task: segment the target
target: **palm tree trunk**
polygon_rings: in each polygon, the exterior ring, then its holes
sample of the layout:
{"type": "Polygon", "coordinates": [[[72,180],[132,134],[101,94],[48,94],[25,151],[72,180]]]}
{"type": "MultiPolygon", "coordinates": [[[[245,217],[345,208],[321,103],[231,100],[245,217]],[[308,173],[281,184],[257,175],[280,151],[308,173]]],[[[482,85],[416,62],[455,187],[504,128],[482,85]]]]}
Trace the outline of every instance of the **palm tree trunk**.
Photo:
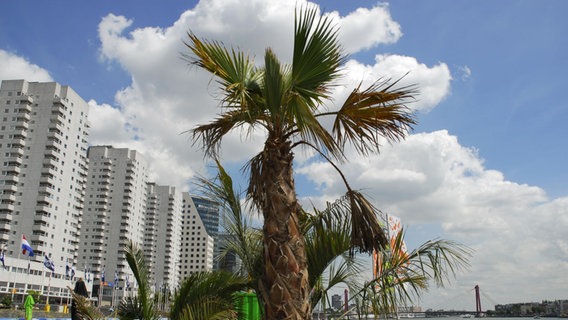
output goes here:
{"type": "Polygon", "coordinates": [[[263,241],[264,257],[264,274],[259,285],[261,289],[265,307],[264,319],[311,319],[311,307],[309,299],[309,290],[308,273],[304,239],[299,229],[298,212],[299,208],[295,191],[292,166],[293,156],[290,142],[277,139],[268,138],[264,150],[264,161],[261,176],[262,183],[266,191],[265,197],[261,203],[264,217],[263,241]]]}

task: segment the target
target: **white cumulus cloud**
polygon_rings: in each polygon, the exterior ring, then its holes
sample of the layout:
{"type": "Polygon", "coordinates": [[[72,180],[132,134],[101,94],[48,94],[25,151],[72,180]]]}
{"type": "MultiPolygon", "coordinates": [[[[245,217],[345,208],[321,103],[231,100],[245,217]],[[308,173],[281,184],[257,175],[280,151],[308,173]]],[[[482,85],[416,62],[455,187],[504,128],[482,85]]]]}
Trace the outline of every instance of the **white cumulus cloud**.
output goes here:
{"type": "MultiPolygon", "coordinates": [[[[368,195],[383,212],[401,217],[404,224],[417,233],[426,232],[429,239],[439,237],[456,240],[471,246],[475,251],[471,264],[471,270],[459,275],[458,281],[448,288],[434,290],[423,298],[423,306],[434,307],[440,296],[454,297],[478,284],[487,292],[491,292],[494,300],[501,303],[561,298],[567,284],[567,280],[542,275],[554,274],[559,270],[568,270],[567,243],[565,232],[568,227],[568,198],[550,200],[541,188],[507,180],[501,172],[486,168],[478,151],[461,145],[456,137],[443,130],[434,132],[410,135],[406,141],[384,147],[380,155],[367,158],[352,155],[349,163],[342,166],[342,170],[353,188],[358,188],[368,195]],[[523,289],[531,287],[531,293],[523,289]]],[[[330,165],[319,162],[312,162],[300,167],[297,171],[320,186],[319,191],[308,200],[319,204],[334,199],[345,191],[340,178],[330,165]]],[[[407,235],[413,238],[412,232],[407,235]]]]}
{"type": "Polygon", "coordinates": [[[39,82],[51,82],[53,80],[48,71],[38,66],[15,54],[0,49],[0,79],[5,80],[23,79],[30,82],[38,81],[39,82]]]}
{"type": "MultiPolygon", "coordinates": [[[[130,137],[135,143],[155,148],[168,155],[167,159],[176,164],[177,175],[170,175],[171,166],[154,166],[157,177],[175,179],[159,181],[165,184],[183,184],[196,172],[203,172],[205,168],[201,149],[191,146],[191,135],[181,133],[191,129],[196,125],[211,121],[219,111],[217,105],[219,94],[216,82],[210,75],[191,67],[182,58],[182,53],[190,53],[182,42],[187,40],[187,34],[190,30],[200,37],[221,42],[227,46],[241,49],[253,56],[261,63],[265,48],[271,46],[284,62],[291,60],[294,9],[308,3],[293,1],[268,2],[259,0],[239,1],[226,1],[214,0],[200,3],[183,14],[167,28],[145,27],[131,29],[134,17],[126,17],[109,14],[99,23],[100,53],[103,61],[119,65],[131,75],[132,81],[129,86],[117,92],[116,101],[121,114],[112,121],[122,120],[123,127],[115,127],[118,137],[130,137]]],[[[428,67],[409,57],[390,56],[378,61],[376,65],[368,66],[354,60],[347,64],[345,73],[357,76],[347,77],[341,90],[348,92],[363,79],[386,77],[398,77],[410,71],[408,79],[425,88],[426,101],[416,103],[416,108],[433,108],[448,92],[450,78],[444,64],[428,67]],[[405,63],[403,73],[393,69],[396,62],[405,63]]],[[[387,6],[381,5],[368,9],[359,9],[343,17],[334,12],[328,14],[342,28],[344,45],[352,51],[371,48],[378,44],[396,41],[401,36],[400,27],[391,17],[387,6]]],[[[261,149],[263,133],[259,132],[244,141],[242,131],[227,136],[222,155],[224,161],[242,162],[261,149]]],[[[95,131],[90,137],[99,144],[107,144],[115,139],[109,131],[95,131]]],[[[93,115],[97,112],[110,112],[103,108],[94,108],[93,115]]],[[[341,100],[343,92],[339,91],[336,97],[341,100]]]]}

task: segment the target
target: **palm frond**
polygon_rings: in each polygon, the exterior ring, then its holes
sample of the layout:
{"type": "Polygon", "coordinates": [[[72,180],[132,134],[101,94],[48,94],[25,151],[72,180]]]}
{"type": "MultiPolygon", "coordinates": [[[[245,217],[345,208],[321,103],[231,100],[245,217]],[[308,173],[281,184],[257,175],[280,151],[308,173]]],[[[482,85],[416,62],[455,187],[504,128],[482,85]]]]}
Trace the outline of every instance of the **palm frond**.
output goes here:
{"type": "Polygon", "coordinates": [[[281,65],[278,59],[270,48],[267,48],[265,55],[265,69],[263,83],[264,83],[263,92],[267,108],[270,112],[271,120],[271,125],[276,126],[283,121],[278,118],[282,116],[281,110],[283,103],[284,94],[287,88],[286,88],[284,79],[281,68],[281,65]]]}
{"type": "Polygon", "coordinates": [[[75,307],[78,314],[80,318],[87,320],[101,320],[106,318],[99,309],[94,306],[83,296],[75,293],[71,287],[68,287],[69,291],[71,292],[72,298],[75,303],[75,307]]]}
{"type": "Polygon", "coordinates": [[[293,92],[304,98],[307,104],[314,110],[322,100],[328,98],[329,88],[330,84],[339,76],[340,70],[340,66],[347,60],[339,43],[337,34],[338,30],[333,26],[331,17],[320,17],[317,11],[317,7],[314,6],[310,8],[305,8],[296,12],[295,17],[294,49],[293,53],[292,74],[292,79],[293,92]]]}
{"type": "Polygon", "coordinates": [[[182,55],[188,62],[209,72],[213,75],[217,77],[219,83],[222,87],[225,97],[223,101],[226,106],[234,106],[247,109],[250,107],[258,104],[252,103],[260,90],[260,86],[258,82],[261,78],[262,72],[259,72],[253,61],[249,56],[242,52],[234,49],[230,51],[221,43],[216,41],[207,41],[199,39],[195,34],[188,32],[189,42],[184,43],[192,52],[194,56],[186,55],[182,55]]]}
{"type": "Polygon", "coordinates": [[[468,267],[468,260],[472,253],[471,249],[457,242],[445,240],[428,241],[410,253],[405,253],[403,243],[404,231],[400,231],[389,249],[380,252],[378,256],[379,273],[373,281],[367,284],[366,294],[370,296],[375,314],[391,314],[397,310],[397,305],[412,304],[421,293],[428,289],[430,280],[434,281],[436,285],[441,286],[455,276],[457,271],[468,267]]]}
{"type": "Polygon", "coordinates": [[[363,194],[357,191],[349,189],[344,196],[328,206],[327,210],[335,211],[339,215],[349,214],[351,221],[350,225],[351,231],[349,238],[351,242],[350,251],[351,256],[357,251],[362,252],[371,253],[375,250],[382,250],[388,243],[385,233],[378,219],[378,211],[371,202],[369,202],[363,194]]]}
{"type": "Polygon", "coordinates": [[[224,320],[237,319],[237,312],[226,308],[228,307],[217,298],[213,297],[207,297],[202,299],[199,303],[187,306],[182,310],[181,315],[177,318],[173,318],[171,319],[186,320],[224,320]]]}
{"type": "Polygon", "coordinates": [[[143,308],[137,295],[133,297],[126,297],[121,300],[117,311],[119,320],[128,320],[143,319],[143,308]]]}
{"type": "Polygon", "coordinates": [[[174,298],[174,302],[170,314],[170,318],[174,320],[181,319],[185,309],[190,308],[190,310],[197,310],[201,308],[212,307],[213,302],[215,305],[215,310],[224,310],[229,311],[234,308],[234,293],[242,290],[246,290],[249,286],[249,280],[230,273],[222,271],[195,273],[190,275],[184,280],[174,298]]]}
{"type": "Polygon", "coordinates": [[[247,124],[253,126],[256,124],[260,124],[260,121],[264,119],[264,115],[252,116],[250,110],[244,109],[236,109],[222,114],[212,122],[207,124],[197,126],[191,130],[194,143],[200,141],[205,151],[205,155],[214,158],[218,153],[221,141],[224,136],[234,128],[247,124]]]}
{"type": "Polygon", "coordinates": [[[340,74],[340,67],[345,63],[346,57],[343,53],[337,37],[337,29],[333,25],[330,17],[320,17],[315,6],[296,11],[295,16],[294,51],[290,77],[290,89],[286,99],[286,115],[290,122],[294,124],[293,128],[297,130],[302,140],[308,141],[316,144],[322,152],[328,152],[337,159],[343,160],[344,156],[342,150],[331,135],[317,120],[314,115],[316,110],[322,106],[323,101],[329,98],[330,88],[333,82],[340,74]]]}
{"type": "Polygon", "coordinates": [[[381,137],[386,138],[388,142],[402,140],[416,122],[412,113],[404,104],[416,93],[416,89],[412,86],[393,89],[394,82],[380,80],[361,92],[360,85],[352,91],[339,111],[325,114],[335,114],[336,118],[333,127],[333,134],[339,145],[343,148],[347,142],[351,143],[360,154],[379,151],[381,137]]]}
{"type": "Polygon", "coordinates": [[[138,297],[140,305],[142,309],[143,319],[148,320],[154,320],[159,318],[159,312],[155,307],[154,302],[151,298],[152,293],[149,281],[149,271],[145,262],[142,250],[135,245],[131,240],[126,247],[126,259],[129,266],[132,271],[138,286],[138,297]]]}
{"type": "MultiPolygon", "coordinates": [[[[306,254],[308,262],[309,280],[310,286],[314,286],[318,278],[333,262],[337,258],[348,252],[351,246],[350,235],[350,219],[348,215],[339,215],[343,213],[337,210],[329,210],[319,211],[315,209],[315,214],[309,222],[305,232],[306,254]]],[[[332,205],[328,204],[328,207],[332,205]]]]}
{"type": "Polygon", "coordinates": [[[217,176],[212,180],[204,178],[198,178],[198,187],[204,192],[207,197],[221,204],[224,209],[223,227],[230,236],[225,239],[225,245],[222,249],[222,254],[230,251],[237,255],[242,261],[242,274],[253,279],[258,279],[262,270],[262,234],[260,230],[252,227],[247,216],[243,214],[240,196],[240,192],[236,192],[233,187],[233,182],[231,177],[225,170],[219,161],[215,159],[218,172],[217,176]]]}

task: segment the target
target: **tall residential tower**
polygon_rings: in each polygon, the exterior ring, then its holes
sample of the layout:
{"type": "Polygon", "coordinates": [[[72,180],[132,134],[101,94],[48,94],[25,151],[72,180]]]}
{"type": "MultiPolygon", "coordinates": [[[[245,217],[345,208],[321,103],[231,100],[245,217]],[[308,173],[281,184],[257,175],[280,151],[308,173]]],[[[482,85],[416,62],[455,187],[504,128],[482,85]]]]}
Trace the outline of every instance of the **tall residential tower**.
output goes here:
{"type": "MultiPolygon", "coordinates": [[[[106,283],[112,283],[113,287],[123,287],[126,276],[131,274],[125,255],[125,248],[130,240],[141,248],[143,244],[148,176],[148,170],[146,162],[139,152],[123,148],[115,148],[108,146],[95,146],[88,149],[89,166],[85,208],[81,230],[80,245],[81,250],[78,263],[80,268],[88,267],[99,281],[104,270],[106,283]],[[115,283],[115,274],[119,281],[115,283]]],[[[108,296],[105,289],[103,295],[108,296]]]]}
{"type": "Polygon", "coordinates": [[[0,89],[0,166],[0,243],[8,256],[17,257],[20,251],[21,237],[25,236],[39,258],[43,260],[43,254],[50,256],[57,268],[75,264],[78,254],[79,244],[78,239],[85,194],[85,187],[88,161],[86,157],[88,142],[88,104],[75,92],[69,87],[53,82],[41,83],[22,80],[3,80],[0,89]]]}
{"type": "Polygon", "coordinates": [[[174,187],[168,186],[161,186],[154,183],[148,183],[148,201],[146,213],[146,228],[144,240],[144,247],[145,259],[152,274],[153,282],[159,287],[164,288],[168,288],[173,291],[179,284],[181,267],[180,260],[182,221],[182,207],[183,203],[182,194],[179,190],[174,187]]]}

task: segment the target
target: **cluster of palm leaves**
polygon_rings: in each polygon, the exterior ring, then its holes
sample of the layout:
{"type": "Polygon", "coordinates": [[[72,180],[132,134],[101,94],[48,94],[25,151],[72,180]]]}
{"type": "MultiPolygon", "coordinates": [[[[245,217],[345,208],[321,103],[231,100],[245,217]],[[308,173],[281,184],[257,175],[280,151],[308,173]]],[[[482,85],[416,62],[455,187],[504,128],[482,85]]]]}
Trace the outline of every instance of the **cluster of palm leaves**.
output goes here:
{"type": "MultiPolygon", "coordinates": [[[[389,249],[378,253],[378,267],[381,271],[377,276],[362,283],[360,274],[370,268],[368,256],[351,254],[349,214],[341,199],[322,210],[313,209],[310,213],[302,212],[300,225],[306,240],[306,249],[309,269],[310,303],[313,308],[318,304],[330,306],[330,295],[338,285],[347,286],[351,294],[351,303],[356,305],[356,312],[362,317],[367,314],[386,315],[395,313],[398,306],[409,305],[428,287],[431,281],[442,287],[458,270],[467,266],[467,259],[471,253],[467,247],[455,242],[444,240],[433,240],[408,253],[403,252],[403,232],[399,233],[389,249]]],[[[260,289],[259,285],[262,274],[262,231],[251,223],[251,215],[243,212],[244,206],[241,200],[240,193],[234,190],[232,179],[218,161],[218,173],[215,180],[201,178],[199,184],[206,195],[221,204],[225,213],[224,228],[230,236],[225,244],[222,255],[232,252],[241,260],[241,269],[234,274],[223,271],[215,271],[193,274],[186,278],[174,295],[168,317],[175,320],[210,319],[235,319],[239,317],[236,293],[248,290],[258,293],[260,289]]],[[[117,312],[119,318],[125,320],[141,319],[156,320],[162,316],[152,297],[149,274],[142,251],[130,241],[126,251],[127,262],[133,273],[139,288],[136,296],[123,298],[117,312]]],[[[80,315],[85,319],[102,319],[103,315],[82,297],[74,295],[80,315]]],[[[257,295],[261,301],[260,305],[262,309],[262,295],[257,295]]]]}
{"type": "Polygon", "coordinates": [[[414,97],[415,87],[396,86],[398,82],[381,79],[365,88],[360,85],[353,90],[336,111],[326,107],[348,58],[339,42],[338,31],[330,16],[321,16],[316,6],[308,6],[295,13],[294,44],[291,63],[281,62],[271,47],[265,50],[264,65],[258,65],[250,55],[236,48],[226,48],[221,42],[205,40],[190,32],[187,46],[192,53],[185,56],[191,64],[210,73],[219,85],[222,111],[216,119],[192,129],[194,141],[202,144],[206,157],[218,158],[223,137],[233,130],[259,131],[266,137],[263,149],[247,162],[248,184],[246,196],[255,211],[263,217],[261,270],[252,269],[247,272],[259,272],[257,291],[264,305],[266,317],[272,319],[306,319],[311,317],[311,296],[315,278],[311,275],[307,250],[306,230],[316,226],[302,224],[309,219],[297,198],[293,167],[295,150],[302,148],[313,150],[335,168],[345,184],[346,192],[344,197],[338,201],[337,206],[347,208],[349,221],[346,237],[349,243],[348,252],[352,256],[357,252],[371,252],[384,249],[388,242],[379,222],[377,211],[364,195],[350,186],[336,163],[347,162],[348,146],[352,146],[354,151],[364,155],[378,151],[384,141],[393,142],[402,139],[415,122],[413,112],[404,105],[414,97]]]}
{"type": "MultiPolygon", "coordinates": [[[[311,212],[302,211],[300,222],[301,232],[305,235],[307,259],[309,271],[310,301],[312,308],[319,304],[330,306],[330,295],[338,285],[347,286],[352,296],[351,300],[361,314],[369,313],[377,315],[392,314],[399,306],[410,305],[429,287],[430,282],[443,287],[458,271],[467,267],[472,252],[469,248],[457,242],[441,239],[428,241],[415,250],[408,252],[403,251],[403,242],[404,232],[400,232],[388,248],[379,252],[377,256],[379,273],[365,282],[361,283],[361,274],[370,269],[370,260],[368,255],[351,255],[353,245],[350,239],[351,221],[347,197],[330,204],[323,210],[313,208],[311,212]]],[[[231,252],[237,255],[242,261],[241,268],[238,273],[245,279],[249,279],[250,288],[258,293],[260,289],[259,280],[262,274],[262,230],[251,224],[251,215],[243,213],[243,204],[239,193],[234,190],[232,179],[218,161],[217,163],[218,174],[215,180],[200,178],[200,186],[207,196],[223,205],[225,214],[225,231],[230,234],[221,255],[231,252]]]]}
{"type": "MultiPolygon", "coordinates": [[[[328,293],[339,283],[346,284],[363,312],[390,313],[399,304],[411,301],[427,288],[429,279],[440,285],[457,270],[467,265],[469,250],[460,244],[442,240],[428,242],[409,254],[399,254],[395,244],[390,246],[379,217],[379,210],[360,192],[352,188],[337,164],[347,161],[347,146],[362,155],[378,152],[383,141],[394,142],[403,139],[415,123],[414,115],[405,105],[416,93],[415,87],[397,87],[398,81],[380,79],[366,88],[356,87],[337,110],[327,110],[326,104],[347,60],[338,38],[338,31],[330,17],[321,16],[316,7],[307,7],[296,12],[292,63],[282,63],[270,47],[265,50],[264,66],[259,66],[249,55],[235,48],[227,49],[221,42],[204,40],[189,31],[187,46],[192,53],[184,56],[191,64],[211,73],[220,87],[222,112],[211,123],[199,125],[192,130],[194,141],[202,144],[206,155],[217,161],[223,137],[233,130],[262,131],[266,138],[263,149],[246,164],[248,176],[247,207],[241,203],[241,193],[234,190],[232,180],[218,161],[218,174],[215,180],[200,179],[200,183],[207,195],[221,204],[228,213],[225,229],[230,235],[224,250],[233,252],[242,260],[242,269],[235,275],[221,275],[216,272],[194,275],[186,279],[174,297],[170,319],[214,319],[235,317],[233,292],[247,288],[256,293],[263,308],[263,319],[310,319],[313,306],[328,303],[328,293]],[[347,190],[343,197],[321,209],[306,210],[298,202],[294,180],[294,151],[298,148],[311,149],[336,169],[347,190]],[[382,271],[371,281],[362,284],[355,281],[363,269],[361,256],[378,251],[382,271]],[[259,212],[264,220],[262,228],[254,227],[246,212],[259,212]],[[332,128],[327,128],[326,123],[332,123],[332,128]]],[[[141,319],[155,320],[157,316],[156,307],[153,303],[142,253],[132,246],[127,254],[129,264],[139,285],[138,298],[123,302],[141,319]]]]}

